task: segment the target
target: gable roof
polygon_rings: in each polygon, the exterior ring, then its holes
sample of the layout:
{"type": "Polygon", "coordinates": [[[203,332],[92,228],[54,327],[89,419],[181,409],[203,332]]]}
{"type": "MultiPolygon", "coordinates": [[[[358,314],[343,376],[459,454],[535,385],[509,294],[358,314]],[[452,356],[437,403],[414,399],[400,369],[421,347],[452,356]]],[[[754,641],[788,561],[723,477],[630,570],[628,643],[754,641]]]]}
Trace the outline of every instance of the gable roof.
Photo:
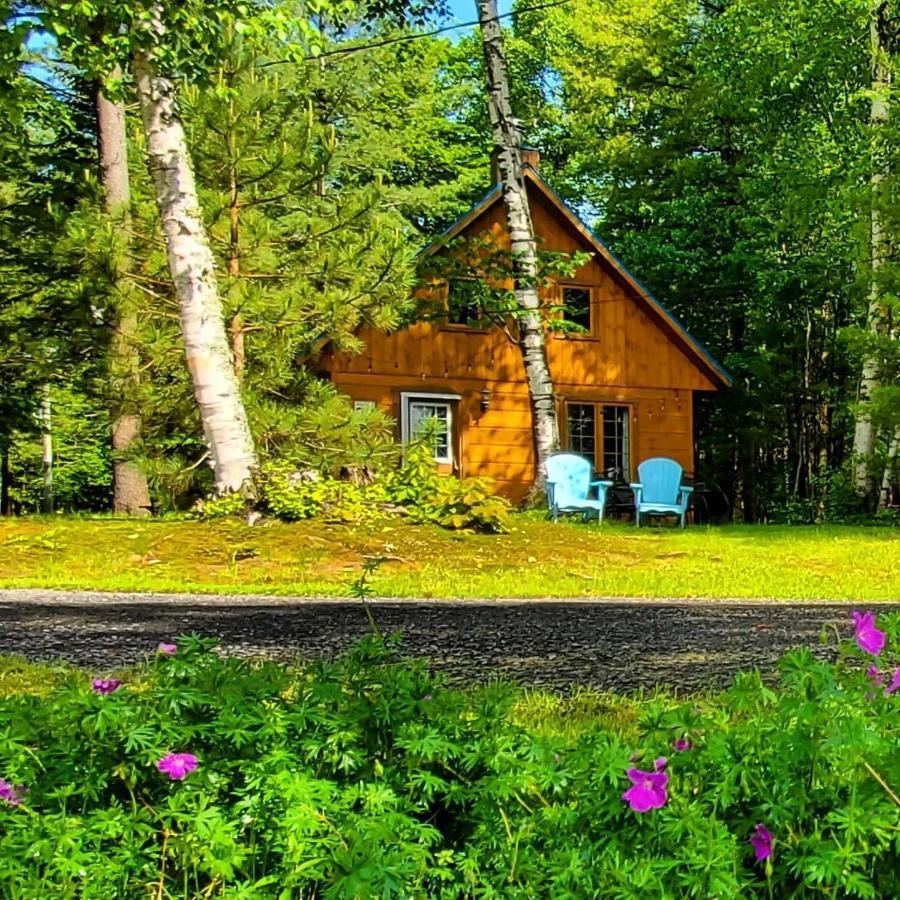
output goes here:
{"type": "MultiPolygon", "coordinates": [[[[714,382],[727,387],[733,383],[729,373],[665,306],[624,265],[605,244],[578,216],[544,180],[532,166],[525,164],[524,171],[526,181],[534,185],[551,205],[555,207],[569,224],[608,265],[615,270],[644,306],[701,369],[711,375],[714,382]]],[[[484,197],[432,242],[421,251],[421,255],[431,255],[437,252],[449,241],[456,237],[489,208],[502,199],[502,185],[497,182],[484,197]]]]}

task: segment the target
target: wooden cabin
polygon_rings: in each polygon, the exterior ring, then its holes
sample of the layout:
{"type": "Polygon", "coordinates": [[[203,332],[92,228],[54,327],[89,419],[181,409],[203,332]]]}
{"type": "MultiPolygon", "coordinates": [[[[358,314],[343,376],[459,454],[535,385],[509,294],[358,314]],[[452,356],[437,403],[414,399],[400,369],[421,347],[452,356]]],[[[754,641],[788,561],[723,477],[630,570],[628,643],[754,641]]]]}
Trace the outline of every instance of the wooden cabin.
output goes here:
{"type": "MultiPolygon", "coordinates": [[[[525,174],[535,233],[540,249],[565,253],[588,252],[591,259],[568,279],[554,280],[545,292],[547,303],[566,308],[565,315],[585,329],[580,334],[548,335],[548,359],[557,397],[561,446],[588,457],[598,473],[634,481],[638,464],[647,457],[664,456],[676,459],[690,476],[694,469],[693,404],[695,391],[714,392],[731,383],[728,374],[664,307],[655,299],[540,177],[536,153],[527,152],[525,174]]],[[[323,373],[358,406],[375,405],[394,416],[400,441],[407,442],[425,420],[437,418],[446,426],[433,451],[441,468],[462,477],[490,477],[499,492],[515,501],[524,496],[533,482],[535,461],[529,398],[521,352],[501,326],[485,327],[462,315],[452,297],[461,286],[451,281],[435,286],[448,314],[387,334],[367,327],[359,333],[366,349],[358,355],[327,351],[321,361],[323,373]]],[[[491,233],[500,246],[510,246],[499,184],[423,253],[439,254],[453,238],[491,233]]]]}

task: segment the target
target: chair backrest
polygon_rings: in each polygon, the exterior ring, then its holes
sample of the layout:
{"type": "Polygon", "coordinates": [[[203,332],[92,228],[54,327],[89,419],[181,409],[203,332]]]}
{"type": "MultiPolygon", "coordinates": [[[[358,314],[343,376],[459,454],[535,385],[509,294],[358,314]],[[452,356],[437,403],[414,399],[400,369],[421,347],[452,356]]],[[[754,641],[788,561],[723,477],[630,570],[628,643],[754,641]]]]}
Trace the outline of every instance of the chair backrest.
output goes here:
{"type": "Polygon", "coordinates": [[[546,462],[547,480],[554,483],[554,498],[557,506],[564,507],[574,502],[582,501],[588,497],[590,486],[592,467],[590,462],[583,457],[570,453],[561,453],[551,456],[546,462]]]}
{"type": "Polygon", "coordinates": [[[655,502],[669,504],[676,504],[682,479],[682,465],[671,459],[658,457],[645,460],[638,467],[639,482],[643,485],[643,500],[647,502],[655,502]]]}

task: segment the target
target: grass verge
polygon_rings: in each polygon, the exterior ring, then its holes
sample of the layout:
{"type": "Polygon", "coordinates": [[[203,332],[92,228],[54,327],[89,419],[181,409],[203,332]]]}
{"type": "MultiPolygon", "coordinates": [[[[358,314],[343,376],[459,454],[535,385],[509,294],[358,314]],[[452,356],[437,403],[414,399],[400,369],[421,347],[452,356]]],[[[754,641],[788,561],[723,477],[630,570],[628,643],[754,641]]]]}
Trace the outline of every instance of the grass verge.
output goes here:
{"type": "Polygon", "coordinates": [[[0,587],[206,593],[343,596],[367,557],[380,556],[386,560],[370,583],[376,594],[403,598],[613,597],[806,600],[887,601],[900,599],[900,536],[893,530],[849,527],[745,526],[640,529],[619,524],[587,525],[574,520],[552,524],[535,515],[521,514],[510,534],[490,536],[456,532],[389,519],[373,519],[356,527],[317,520],[290,524],[271,522],[249,527],[236,519],[207,522],[172,519],[140,521],[105,518],[37,518],[0,521],[0,587]]]}

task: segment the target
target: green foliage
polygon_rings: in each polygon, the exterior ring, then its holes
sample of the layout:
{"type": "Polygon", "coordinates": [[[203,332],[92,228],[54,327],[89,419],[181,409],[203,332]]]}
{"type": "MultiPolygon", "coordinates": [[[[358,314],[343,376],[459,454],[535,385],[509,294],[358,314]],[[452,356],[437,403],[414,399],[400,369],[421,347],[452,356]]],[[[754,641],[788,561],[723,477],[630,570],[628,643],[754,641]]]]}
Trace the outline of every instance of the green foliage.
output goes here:
{"type": "Polygon", "coordinates": [[[248,499],[238,492],[232,492],[215,497],[199,501],[193,512],[199,518],[210,520],[227,517],[240,516],[246,513],[248,509],[248,499]]]}
{"type": "Polygon", "coordinates": [[[385,483],[387,496],[394,502],[407,505],[414,520],[420,522],[432,522],[450,529],[468,529],[490,533],[501,533],[509,530],[511,522],[509,502],[491,492],[489,485],[484,479],[470,478],[461,480],[440,474],[426,440],[408,447],[400,467],[386,476],[385,483]]]}
{"type": "Polygon", "coordinates": [[[511,510],[508,502],[492,492],[489,484],[485,479],[475,478],[460,479],[442,477],[431,494],[420,498],[410,511],[413,519],[419,522],[433,522],[449,529],[467,529],[489,533],[502,533],[508,531],[511,525],[511,510]]]}
{"type": "MultiPolygon", "coordinates": [[[[724,695],[708,699],[619,701],[610,712],[578,717],[572,727],[529,727],[517,690],[499,684],[470,691],[449,690],[420,663],[396,662],[397,644],[369,637],[336,663],[318,662],[297,670],[219,657],[206,639],[183,637],[175,654],[123,675],[125,685],[107,697],[94,693],[84,672],[56,672],[50,691],[14,690],[0,700],[0,778],[24,788],[21,805],[0,804],[0,876],[6,896],[144,897],[149,883],[174,896],[220,892],[249,897],[322,896],[535,897],[758,896],[891,898],[900,893],[898,722],[898,694],[887,695],[862,671],[871,659],[845,643],[836,666],[820,661],[806,650],[792,652],[780,663],[778,685],[765,684],[757,674],[741,675],[724,695]],[[668,756],[668,802],[660,809],[637,815],[622,799],[630,766],[647,770],[662,755],[668,756]],[[180,782],[157,772],[157,761],[172,751],[195,754],[199,767],[180,782]],[[748,839],[759,822],[775,836],[771,860],[757,863],[748,839]],[[692,748],[674,753],[673,740],[687,737],[692,748]]],[[[879,665],[888,675],[897,662],[898,622],[893,620],[879,665]]]]}
{"type": "MultiPolygon", "coordinates": [[[[73,387],[53,386],[50,391],[53,450],[53,489],[56,508],[62,510],[108,510],[112,486],[110,449],[106,436],[108,432],[108,414],[106,409],[93,398],[73,387]]],[[[11,482],[10,496],[15,507],[22,512],[40,512],[44,479],[39,420],[36,416],[29,431],[13,433],[9,447],[11,482]]]]}
{"type": "MultiPolygon", "coordinates": [[[[698,4],[689,0],[574,0],[553,10],[518,16],[509,50],[518,74],[514,100],[528,140],[543,149],[542,172],[567,201],[595,216],[598,233],[734,375],[734,387],[698,405],[699,479],[721,485],[737,514],[751,521],[777,517],[787,505],[820,509],[828,474],[848,465],[861,356],[873,339],[865,325],[871,270],[869,211],[878,206],[891,234],[897,230],[898,160],[895,116],[882,130],[870,128],[871,77],[869,18],[883,6],[856,0],[808,0],[783,6],[764,0],[698,4]],[[890,172],[879,198],[869,193],[873,161],[890,172]]],[[[884,383],[898,383],[896,327],[874,342],[884,383]]],[[[897,260],[883,260],[879,276],[887,320],[897,294],[897,260]]],[[[900,404],[873,402],[880,429],[890,436],[900,416],[900,404]]],[[[886,11],[894,35],[889,67],[896,69],[896,16],[886,11]]]]}
{"type": "Polygon", "coordinates": [[[330,521],[356,522],[372,512],[373,505],[386,499],[383,488],[377,484],[363,485],[322,476],[315,470],[299,470],[284,462],[273,462],[263,467],[260,479],[261,508],[284,521],[294,521],[321,516],[330,521]]]}
{"type": "Polygon", "coordinates": [[[282,460],[264,465],[260,479],[260,508],[284,521],[295,521],[321,516],[330,521],[358,522],[374,513],[378,507],[403,506],[414,522],[431,522],[453,530],[466,529],[491,533],[501,533],[509,529],[511,511],[508,503],[491,492],[488,484],[482,479],[458,479],[440,474],[426,444],[416,444],[409,448],[401,465],[396,469],[379,474],[365,484],[323,476],[315,470],[299,469],[282,460]]]}

